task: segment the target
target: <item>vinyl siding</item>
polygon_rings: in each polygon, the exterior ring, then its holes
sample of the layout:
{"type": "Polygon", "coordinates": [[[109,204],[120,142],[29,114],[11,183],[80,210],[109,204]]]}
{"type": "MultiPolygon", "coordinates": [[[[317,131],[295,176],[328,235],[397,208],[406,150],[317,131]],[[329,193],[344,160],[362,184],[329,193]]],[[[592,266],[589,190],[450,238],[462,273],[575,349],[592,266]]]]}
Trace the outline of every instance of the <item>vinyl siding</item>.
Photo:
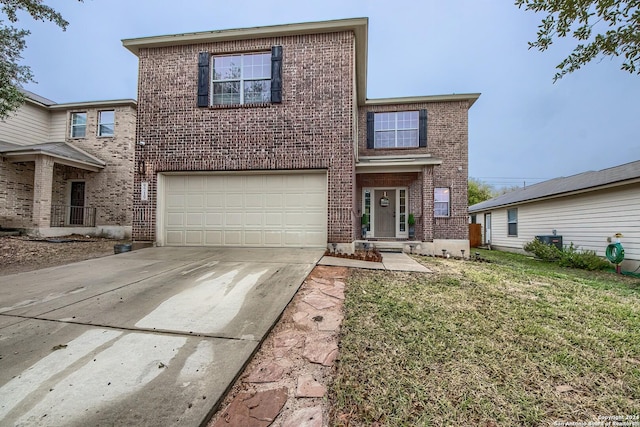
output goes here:
{"type": "Polygon", "coordinates": [[[66,111],[55,111],[51,113],[51,123],[49,133],[49,142],[55,142],[64,141],[68,136],[67,124],[68,116],[66,111]]]}
{"type": "Polygon", "coordinates": [[[0,126],[0,141],[4,141],[21,145],[30,145],[43,143],[49,141],[49,131],[50,117],[49,113],[45,108],[39,107],[27,102],[13,115],[6,119],[0,126]]]}
{"type": "MultiPolygon", "coordinates": [[[[623,235],[621,242],[625,250],[625,260],[640,260],[640,187],[640,183],[604,190],[514,206],[518,208],[518,237],[507,237],[507,208],[492,210],[492,242],[493,246],[521,249],[526,242],[530,241],[537,235],[550,235],[554,229],[563,237],[563,242],[566,246],[572,242],[581,249],[594,250],[599,255],[604,256],[608,244],[607,239],[620,231],[623,235]]],[[[477,219],[484,219],[484,212],[477,212],[477,219]]]]}

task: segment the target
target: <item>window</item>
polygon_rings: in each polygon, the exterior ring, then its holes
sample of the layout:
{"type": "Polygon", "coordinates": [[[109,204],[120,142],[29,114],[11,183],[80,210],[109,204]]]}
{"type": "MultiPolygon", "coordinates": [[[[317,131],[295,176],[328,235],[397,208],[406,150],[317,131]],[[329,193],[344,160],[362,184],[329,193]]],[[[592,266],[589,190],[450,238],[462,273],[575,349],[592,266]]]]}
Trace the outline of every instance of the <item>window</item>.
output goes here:
{"type": "Polygon", "coordinates": [[[508,209],[507,211],[508,221],[508,236],[510,236],[517,237],[518,213],[517,207],[512,209],[508,209]]]}
{"type": "Polygon", "coordinates": [[[112,109],[108,111],[100,111],[99,114],[98,132],[98,136],[114,136],[115,118],[115,113],[112,109]]]}
{"type": "Polygon", "coordinates": [[[434,217],[449,217],[450,213],[450,188],[434,188],[434,217]]]}
{"type": "Polygon", "coordinates": [[[271,53],[259,53],[228,56],[213,56],[213,76],[212,105],[227,105],[261,103],[267,103],[271,101],[271,53]]]}
{"type": "Polygon", "coordinates": [[[390,148],[419,147],[419,142],[418,138],[419,134],[418,128],[419,118],[418,111],[407,111],[403,112],[376,113],[374,117],[375,129],[374,144],[374,148],[390,148]]]}
{"type": "Polygon", "coordinates": [[[71,138],[84,138],[86,135],[87,113],[83,112],[78,113],[71,113],[71,119],[70,134],[71,138]]]}
{"type": "Polygon", "coordinates": [[[399,207],[398,205],[399,211],[399,231],[402,233],[406,232],[407,217],[406,194],[406,189],[400,189],[399,192],[399,207]]]}

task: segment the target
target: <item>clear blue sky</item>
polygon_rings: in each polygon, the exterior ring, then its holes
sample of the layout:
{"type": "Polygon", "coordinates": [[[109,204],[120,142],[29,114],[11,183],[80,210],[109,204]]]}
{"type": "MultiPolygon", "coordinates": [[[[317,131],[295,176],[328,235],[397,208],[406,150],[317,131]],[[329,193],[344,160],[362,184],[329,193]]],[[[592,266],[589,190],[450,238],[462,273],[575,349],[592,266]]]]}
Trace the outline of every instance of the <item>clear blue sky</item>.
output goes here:
{"type": "Polygon", "coordinates": [[[557,43],[544,53],[528,49],[527,41],[533,40],[541,17],[517,8],[511,1],[477,0],[420,1],[334,0],[313,1],[285,0],[262,1],[166,0],[87,0],[83,3],[67,0],[46,0],[71,23],[65,33],[51,23],[35,22],[23,14],[19,25],[31,30],[23,62],[31,67],[39,84],[28,84],[27,89],[58,102],[131,98],[137,97],[137,58],[121,46],[121,39],[158,35],[359,17],[369,17],[368,98],[481,92],[482,96],[470,110],[469,147],[469,175],[499,186],[537,182],[546,179],[610,167],[640,159],[640,77],[619,70],[620,61],[607,59],[591,64],[553,84],[554,67],[573,47],[573,40],[557,43]]]}

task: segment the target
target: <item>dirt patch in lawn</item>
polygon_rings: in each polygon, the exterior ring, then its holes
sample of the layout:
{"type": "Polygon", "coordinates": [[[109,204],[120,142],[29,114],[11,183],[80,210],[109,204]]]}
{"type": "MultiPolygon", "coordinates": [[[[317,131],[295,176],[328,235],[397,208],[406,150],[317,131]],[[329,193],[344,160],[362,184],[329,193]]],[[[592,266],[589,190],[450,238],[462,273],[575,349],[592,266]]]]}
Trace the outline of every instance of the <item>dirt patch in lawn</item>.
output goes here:
{"type": "Polygon", "coordinates": [[[0,236],[0,276],[30,271],[114,254],[114,245],[126,241],[94,237],[89,237],[81,235],[72,235],[47,239],[22,236],[0,236]]]}

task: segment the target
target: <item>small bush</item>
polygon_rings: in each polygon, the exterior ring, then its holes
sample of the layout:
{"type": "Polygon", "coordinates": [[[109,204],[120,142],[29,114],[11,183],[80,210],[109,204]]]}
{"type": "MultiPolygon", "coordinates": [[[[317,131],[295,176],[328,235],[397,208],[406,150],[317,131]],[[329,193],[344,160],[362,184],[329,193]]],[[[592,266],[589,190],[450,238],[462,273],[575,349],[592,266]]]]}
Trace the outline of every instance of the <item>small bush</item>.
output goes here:
{"type": "Polygon", "coordinates": [[[563,266],[583,269],[591,271],[596,270],[602,270],[610,267],[610,263],[606,260],[600,257],[592,250],[579,251],[572,243],[570,245],[565,247],[561,257],[559,261],[559,265],[563,266]]]}
{"type": "Polygon", "coordinates": [[[533,253],[536,257],[546,261],[556,261],[560,259],[562,255],[562,251],[555,246],[544,243],[537,239],[535,239],[530,242],[526,243],[523,247],[524,250],[528,252],[533,253]]]}
{"type": "Polygon", "coordinates": [[[535,238],[534,240],[524,245],[524,250],[532,253],[537,257],[546,261],[558,262],[560,266],[583,269],[591,271],[610,268],[610,263],[606,260],[599,256],[593,250],[580,250],[572,243],[561,251],[557,247],[543,243],[535,238]]]}

